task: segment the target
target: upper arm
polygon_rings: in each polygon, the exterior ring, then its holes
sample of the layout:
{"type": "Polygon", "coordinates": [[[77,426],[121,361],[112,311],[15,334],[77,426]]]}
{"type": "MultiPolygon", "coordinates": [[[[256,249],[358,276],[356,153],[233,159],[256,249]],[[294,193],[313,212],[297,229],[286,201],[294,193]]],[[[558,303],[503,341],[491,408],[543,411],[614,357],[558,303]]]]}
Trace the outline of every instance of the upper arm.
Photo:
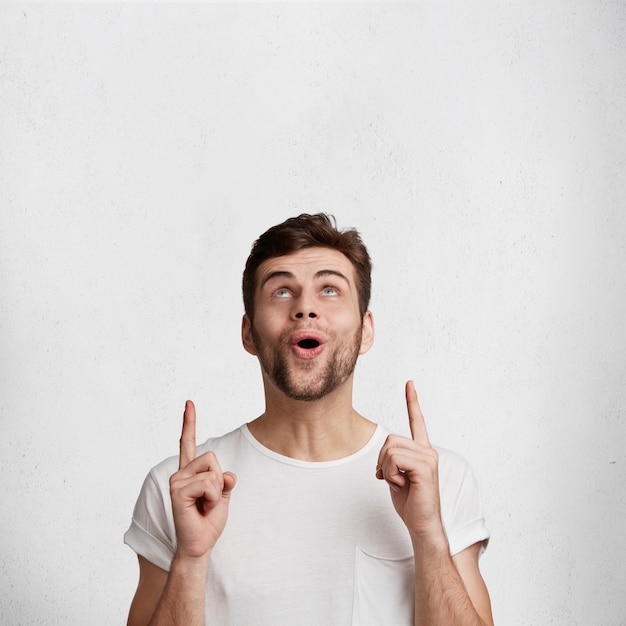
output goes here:
{"type": "Polygon", "coordinates": [[[479,563],[478,563],[481,544],[482,543],[478,542],[452,557],[456,567],[463,581],[465,587],[472,603],[476,611],[487,626],[493,626],[493,620],[490,599],[488,591],[479,569],[479,563]]]}
{"type": "Polygon", "coordinates": [[[168,572],[153,564],[142,556],[138,556],[140,572],[139,581],[137,589],[131,605],[127,624],[130,626],[146,626],[150,622],[167,581],[168,572]]]}

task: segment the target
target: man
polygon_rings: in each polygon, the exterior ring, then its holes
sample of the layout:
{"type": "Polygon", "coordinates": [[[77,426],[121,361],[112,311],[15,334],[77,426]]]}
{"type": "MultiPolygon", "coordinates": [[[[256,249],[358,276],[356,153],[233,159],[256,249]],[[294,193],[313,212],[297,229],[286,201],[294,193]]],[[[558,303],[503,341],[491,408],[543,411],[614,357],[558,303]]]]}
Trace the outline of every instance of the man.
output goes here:
{"type": "Polygon", "coordinates": [[[413,383],[406,383],[406,399],[412,439],[392,435],[356,412],[351,403],[356,359],[371,347],[375,331],[369,306],[371,262],[356,230],[338,231],[327,215],[300,215],[270,229],[255,242],[244,270],[242,340],[245,349],[259,359],[265,394],[265,411],[260,417],[226,435],[196,447],[194,404],[186,402],[179,456],[160,463],[146,478],[125,541],[139,554],[140,580],[130,611],[129,624],[225,625],[368,624],[492,624],[489,596],[478,567],[479,554],[488,539],[471,470],[457,454],[431,447],[413,383]]]}

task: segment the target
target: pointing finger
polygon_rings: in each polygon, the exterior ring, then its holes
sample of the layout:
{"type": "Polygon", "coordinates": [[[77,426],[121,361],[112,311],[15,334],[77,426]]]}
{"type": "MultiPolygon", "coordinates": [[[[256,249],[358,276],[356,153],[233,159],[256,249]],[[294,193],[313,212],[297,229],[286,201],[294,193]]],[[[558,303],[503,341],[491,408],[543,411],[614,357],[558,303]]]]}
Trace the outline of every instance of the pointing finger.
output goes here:
{"type": "Polygon", "coordinates": [[[180,440],[179,470],[187,466],[196,456],[196,416],[195,407],[192,401],[188,400],[185,405],[182,432],[180,440]]]}
{"type": "Polygon", "coordinates": [[[420,408],[417,395],[413,381],[408,381],[405,388],[407,408],[412,439],[417,442],[430,447],[430,443],[425,423],[424,417],[420,408]]]}

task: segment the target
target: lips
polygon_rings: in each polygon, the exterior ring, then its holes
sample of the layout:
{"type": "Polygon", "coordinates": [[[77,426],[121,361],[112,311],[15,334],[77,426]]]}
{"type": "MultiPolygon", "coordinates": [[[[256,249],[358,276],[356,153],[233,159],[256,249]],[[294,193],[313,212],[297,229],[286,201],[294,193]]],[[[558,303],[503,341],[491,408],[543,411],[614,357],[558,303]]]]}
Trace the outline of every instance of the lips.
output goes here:
{"type": "Polygon", "coordinates": [[[311,330],[302,330],[293,334],[290,341],[293,352],[300,358],[305,359],[310,359],[315,357],[321,353],[324,349],[325,339],[321,333],[311,330]]]}

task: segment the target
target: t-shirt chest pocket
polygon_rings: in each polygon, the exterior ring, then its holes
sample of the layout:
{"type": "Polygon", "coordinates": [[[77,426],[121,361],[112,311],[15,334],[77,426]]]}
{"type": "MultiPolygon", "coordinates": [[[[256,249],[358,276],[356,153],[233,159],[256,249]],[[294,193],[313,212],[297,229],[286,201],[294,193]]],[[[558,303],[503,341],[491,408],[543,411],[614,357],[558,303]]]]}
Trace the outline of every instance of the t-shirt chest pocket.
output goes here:
{"type": "Polygon", "coordinates": [[[412,626],[414,618],[414,560],[412,554],[405,557],[389,558],[372,555],[357,546],[355,556],[352,626],[412,626]]]}

